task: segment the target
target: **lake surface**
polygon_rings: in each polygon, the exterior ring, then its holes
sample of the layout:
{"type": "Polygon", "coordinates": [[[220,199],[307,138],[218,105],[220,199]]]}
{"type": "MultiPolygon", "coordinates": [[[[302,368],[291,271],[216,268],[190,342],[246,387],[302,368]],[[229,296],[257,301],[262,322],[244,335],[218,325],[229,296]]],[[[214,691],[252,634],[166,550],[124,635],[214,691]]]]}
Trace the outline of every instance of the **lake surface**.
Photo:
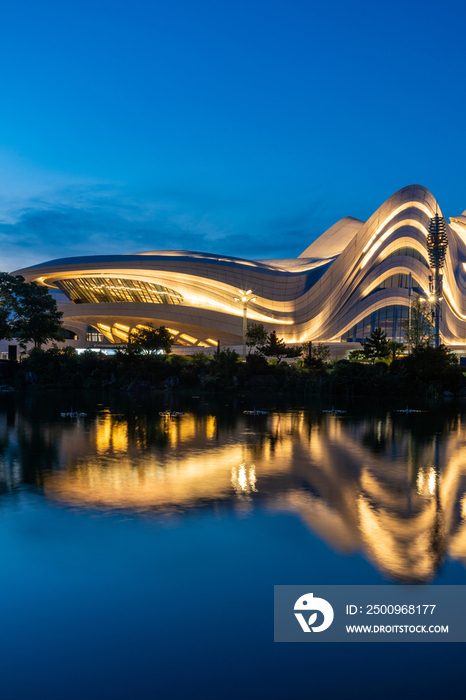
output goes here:
{"type": "Polygon", "coordinates": [[[466,584],[466,404],[441,404],[410,416],[396,411],[403,405],[360,401],[340,404],[348,413],[337,416],[322,413],[328,406],[311,399],[295,405],[278,396],[256,400],[270,415],[248,418],[241,411],[252,408],[250,398],[228,397],[107,396],[46,394],[0,397],[0,698],[186,698],[429,697],[463,692],[462,644],[273,644],[273,584],[466,584]],[[168,407],[187,412],[177,420],[158,416],[168,407]],[[71,408],[88,414],[79,420],[59,417],[71,408]]]}

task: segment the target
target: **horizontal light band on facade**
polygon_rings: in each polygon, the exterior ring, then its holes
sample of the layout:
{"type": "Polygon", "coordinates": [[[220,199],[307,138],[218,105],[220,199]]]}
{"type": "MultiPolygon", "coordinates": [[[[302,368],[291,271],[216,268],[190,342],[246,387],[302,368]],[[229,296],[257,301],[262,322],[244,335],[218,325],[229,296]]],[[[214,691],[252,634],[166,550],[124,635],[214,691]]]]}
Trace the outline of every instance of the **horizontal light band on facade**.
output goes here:
{"type": "Polygon", "coordinates": [[[363,253],[365,253],[378,235],[389,222],[396,216],[403,211],[410,208],[416,208],[424,212],[428,216],[429,220],[433,213],[428,207],[421,203],[413,201],[402,204],[392,212],[378,227],[363,249],[363,253]]]}
{"type": "Polygon", "coordinates": [[[424,291],[421,284],[412,273],[408,273],[404,271],[391,274],[383,273],[367,286],[362,295],[364,298],[377,292],[388,289],[409,289],[409,274],[411,274],[411,289],[413,294],[420,294],[424,291]]]}
{"type": "Polygon", "coordinates": [[[113,329],[112,331],[114,335],[127,341],[128,339],[128,334],[125,333],[116,329],[113,329]]]}
{"type": "Polygon", "coordinates": [[[130,328],[130,327],[119,323],[115,323],[114,326],[114,327],[119,329],[127,333],[129,332],[130,328]]]}
{"type": "Polygon", "coordinates": [[[369,260],[373,257],[375,253],[380,247],[385,240],[393,233],[403,227],[411,226],[417,229],[427,237],[428,233],[427,229],[419,222],[413,219],[408,219],[397,223],[384,233],[381,237],[373,246],[363,259],[361,263],[361,269],[363,269],[369,260]]]}
{"type": "Polygon", "coordinates": [[[210,343],[215,346],[218,346],[218,341],[208,338],[205,340],[209,343],[210,343]]]}
{"type": "Polygon", "coordinates": [[[188,341],[188,342],[195,343],[197,342],[197,339],[190,336],[186,334],[181,334],[181,336],[180,337],[188,341]]]}
{"type": "MultiPolygon", "coordinates": [[[[396,249],[383,258],[381,262],[385,262],[390,259],[396,257],[411,257],[421,262],[425,267],[429,269],[427,258],[420,252],[417,249],[410,246],[403,246],[396,249]]],[[[399,238],[396,242],[398,243],[399,238]]]]}

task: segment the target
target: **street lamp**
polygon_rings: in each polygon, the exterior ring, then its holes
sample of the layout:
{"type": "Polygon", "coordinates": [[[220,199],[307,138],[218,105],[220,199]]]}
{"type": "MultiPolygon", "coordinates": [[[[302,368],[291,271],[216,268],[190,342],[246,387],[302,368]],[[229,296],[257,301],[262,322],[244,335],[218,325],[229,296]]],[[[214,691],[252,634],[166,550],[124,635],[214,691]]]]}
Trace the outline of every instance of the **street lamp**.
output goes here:
{"type": "Polygon", "coordinates": [[[438,300],[435,295],[429,292],[428,294],[426,291],[426,297],[420,297],[420,302],[429,302],[429,307],[430,319],[432,326],[434,329],[434,346],[435,344],[435,327],[436,319],[435,306],[436,302],[442,300],[443,296],[438,300]]]}
{"type": "Polygon", "coordinates": [[[411,337],[412,315],[412,275],[410,272],[408,275],[408,297],[409,301],[408,314],[408,356],[411,351],[411,337]]]}
{"type": "Polygon", "coordinates": [[[238,290],[242,298],[235,297],[234,300],[238,302],[242,302],[243,308],[243,359],[246,360],[246,344],[247,322],[247,307],[250,302],[255,302],[257,297],[250,297],[252,290],[245,291],[241,290],[238,290]]]}

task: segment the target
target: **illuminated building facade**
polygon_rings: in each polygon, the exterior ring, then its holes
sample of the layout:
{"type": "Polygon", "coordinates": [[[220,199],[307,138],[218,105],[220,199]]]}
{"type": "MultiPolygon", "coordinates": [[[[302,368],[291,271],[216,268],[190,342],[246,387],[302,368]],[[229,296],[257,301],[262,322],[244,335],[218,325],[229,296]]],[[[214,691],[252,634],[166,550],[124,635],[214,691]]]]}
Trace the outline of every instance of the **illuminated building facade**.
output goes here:
{"type": "MultiPolygon", "coordinates": [[[[401,340],[410,302],[409,284],[414,293],[430,293],[434,271],[429,265],[429,230],[431,219],[442,215],[432,194],[425,187],[414,185],[403,188],[391,197],[365,222],[349,217],[340,220],[318,238],[296,259],[254,261],[213,254],[184,251],[161,251],[122,255],[103,255],[58,259],[15,272],[29,280],[48,286],[59,302],[66,330],[77,338],[66,342],[82,347],[96,343],[117,344],[125,343],[131,330],[150,323],[156,326],[164,325],[170,329],[177,345],[215,347],[218,341],[223,345],[241,345],[243,330],[243,306],[237,299],[239,290],[251,290],[254,297],[247,309],[248,320],[263,323],[269,332],[273,329],[289,343],[316,340],[328,342],[355,342],[362,339],[376,327],[383,327],[389,338],[401,340]]],[[[439,320],[440,340],[449,345],[466,345],[466,216],[466,212],[445,223],[446,248],[444,260],[439,320]]]]}

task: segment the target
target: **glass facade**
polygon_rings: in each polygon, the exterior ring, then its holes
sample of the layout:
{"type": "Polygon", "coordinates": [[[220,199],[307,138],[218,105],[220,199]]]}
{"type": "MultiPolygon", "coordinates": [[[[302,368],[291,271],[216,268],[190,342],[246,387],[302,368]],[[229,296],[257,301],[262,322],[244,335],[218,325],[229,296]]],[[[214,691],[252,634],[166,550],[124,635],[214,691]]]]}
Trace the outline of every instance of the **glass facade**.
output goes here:
{"type": "Polygon", "coordinates": [[[99,330],[92,326],[88,326],[86,336],[86,341],[91,342],[102,342],[106,340],[104,336],[99,330]]]}
{"type": "Polygon", "coordinates": [[[67,329],[64,329],[63,331],[63,335],[66,341],[67,340],[76,340],[79,338],[78,337],[74,332],[67,329]]]}
{"type": "Polygon", "coordinates": [[[382,329],[387,335],[388,339],[401,342],[405,340],[405,336],[402,330],[401,324],[407,320],[409,311],[407,306],[397,305],[391,305],[382,308],[368,315],[344,334],[340,337],[342,342],[360,342],[370,335],[373,330],[378,327],[382,329]]]}
{"type": "Polygon", "coordinates": [[[145,303],[178,304],[182,302],[183,298],[178,292],[158,284],[136,280],[116,278],[76,278],[56,281],[55,284],[75,303],[141,302],[145,303]]]}
{"type": "Polygon", "coordinates": [[[55,289],[49,288],[49,293],[55,300],[57,304],[64,304],[69,303],[69,299],[67,295],[66,295],[61,291],[57,289],[55,289]]]}
{"type": "Polygon", "coordinates": [[[405,256],[412,257],[420,261],[427,267],[429,267],[427,260],[422,254],[415,249],[411,247],[404,247],[396,250],[385,258],[383,259],[389,259],[395,257],[401,256],[405,256]]]}

